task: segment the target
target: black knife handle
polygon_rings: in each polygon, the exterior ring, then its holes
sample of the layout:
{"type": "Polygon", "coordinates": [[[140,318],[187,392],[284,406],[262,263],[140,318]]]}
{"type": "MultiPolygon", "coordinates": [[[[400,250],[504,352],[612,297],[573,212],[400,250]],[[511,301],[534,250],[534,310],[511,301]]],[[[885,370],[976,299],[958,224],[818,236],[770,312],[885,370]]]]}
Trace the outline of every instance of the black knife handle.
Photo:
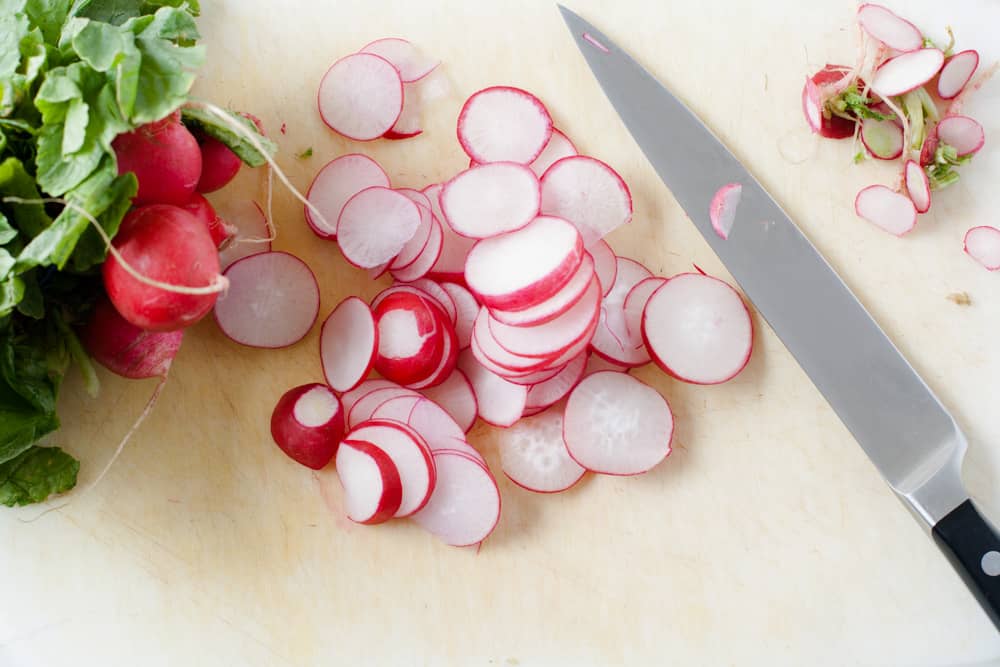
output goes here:
{"type": "Polygon", "coordinates": [[[935,541],[954,567],[996,627],[1000,631],[1000,536],[997,531],[978,511],[970,500],[966,500],[937,523],[931,531],[935,541]]]}

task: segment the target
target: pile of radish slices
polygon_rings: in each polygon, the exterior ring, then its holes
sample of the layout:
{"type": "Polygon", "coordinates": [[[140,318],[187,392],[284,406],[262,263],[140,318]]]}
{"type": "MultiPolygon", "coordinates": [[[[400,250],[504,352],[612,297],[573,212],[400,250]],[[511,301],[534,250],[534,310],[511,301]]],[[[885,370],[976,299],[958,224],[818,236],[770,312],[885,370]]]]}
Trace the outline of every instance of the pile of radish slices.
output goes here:
{"type": "MultiPolygon", "coordinates": [[[[982,124],[963,113],[964,102],[996,72],[997,64],[981,69],[978,51],[972,50],[956,51],[950,30],[951,43],[940,49],[911,23],[879,4],[867,3],[858,7],[856,17],[861,37],[858,59],[854,66],[828,65],[807,79],[802,94],[803,113],[813,132],[833,139],[860,138],[863,148],[856,154],[856,162],[868,158],[900,162],[898,183],[893,187],[879,184],[866,187],[855,196],[856,215],[899,237],[915,228],[918,216],[931,208],[932,193],[959,180],[958,168],[970,161],[986,142],[982,124]]],[[[965,234],[965,252],[991,271],[1000,268],[1000,228],[976,227],[965,234]]]]}

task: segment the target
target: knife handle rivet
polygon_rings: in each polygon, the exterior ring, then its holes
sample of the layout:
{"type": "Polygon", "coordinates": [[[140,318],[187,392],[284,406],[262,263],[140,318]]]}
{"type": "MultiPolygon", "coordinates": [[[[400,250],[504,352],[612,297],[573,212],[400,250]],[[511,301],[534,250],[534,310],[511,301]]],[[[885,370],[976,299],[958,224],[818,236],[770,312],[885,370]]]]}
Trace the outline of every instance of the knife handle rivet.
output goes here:
{"type": "Polygon", "coordinates": [[[981,560],[981,568],[986,575],[993,577],[1000,576],[1000,552],[993,550],[984,554],[981,560]]]}

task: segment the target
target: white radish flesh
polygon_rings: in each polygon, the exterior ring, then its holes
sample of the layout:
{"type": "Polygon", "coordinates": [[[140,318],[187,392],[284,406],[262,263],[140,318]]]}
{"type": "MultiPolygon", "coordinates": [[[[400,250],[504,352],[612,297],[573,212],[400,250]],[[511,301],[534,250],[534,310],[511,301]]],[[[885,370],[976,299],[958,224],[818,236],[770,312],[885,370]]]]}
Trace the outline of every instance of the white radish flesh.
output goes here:
{"type": "Polygon", "coordinates": [[[432,212],[441,224],[443,233],[443,243],[441,252],[437,261],[431,269],[431,277],[441,280],[464,281],[464,270],[466,258],[476,240],[462,236],[455,232],[446,219],[440,205],[440,194],[444,186],[440,184],[433,184],[422,191],[431,203],[432,212]]]}
{"type": "Polygon", "coordinates": [[[637,337],[642,341],[641,334],[642,318],[646,304],[653,293],[667,281],[663,277],[651,277],[642,280],[634,285],[628,292],[625,298],[623,306],[626,330],[630,339],[637,337]]]}
{"type": "Polygon", "coordinates": [[[938,80],[937,94],[943,99],[948,100],[957,96],[964,88],[974,74],[979,64],[979,53],[974,50],[967,50],[956,54],[948,59],[942,68],[938,80]]]}
{"type": "Polygon", "coordinates": [[[468,432],[474,424],[477,416],[478,408],[474,391],[465,374],[460,370],[456,369],[444,382],[436,386],[422,390],[423,395],[428,399],[436,403],[451,416],[464,432],[468,432]]]}
{"type": "Polygon", "coordinates": [[[422,98],[420,92],[420,83],[403,83],[403,105],[399,116],[391,128],[382,136],[387,139],[396,140],[408,139],[420,135],[423,131],[422,111],[423,107],[422,98]]]}
{"type": "Polygon", "coordinates": [[[863,143],[873,157],[884,160],[893,160],[902,155],[904,140],[902,127],[893,120],[878,120],[871,118],[865,118],[862,122],[860,134],[863,143]]]}
{"type": "Polygon", "coordinates": [[[406,424],[413,409],[417,403],[423,399],[420,395],[399,396],[388,400],[380,404],[362,424],[371,422],[373,420],[388,420],[406,424]]]}
{"type": "Polygon", "coordinates": [[[514,353],[500,345],[493,335],[490,325],[490,317],[489,312],[486,308],[482,308],[475,322],[470,349],[481,363],[495,373],[504,377],[531,374],[549,367],[552,357],[546,358],[531,357],[514,353]]]}
{"type": "Polygon", "coordinates": [[[414,391],[392,383],[390,387],[379,387],[358,398],[351,407],[348,413],[347,427],[352,428],[362,422],[370,419],[373,413],[383,404],[396,398],[410,396],[420,396],[414,391]]]}
{"type": "Polygon", "coordinates": [[[468,156],[480,164],[493,162],[508,161],[527,165],[539,157],[552,135],[552,119],[544,105],[533,95],[518,88],[498,86],[482,90],[472,95],[463,106],[458,119],[458,140],[468,156]]]}
{"type": "Polygon", "coordinates": [[[1000,271],[1000,229],[988,226],[979,226],[971,229],[967,232],[964,241],[965,252],[989,271],[1000,271]]]}
{"type": "Polygon", "coordinates": [[[522,488],[539,493],[554,493],[563,491],[573,486],[584,476],[587,471],[570,457],[563,439],[563,411],[553,409],[532,417],[523,419],[499,435],[498,446],[502,469],[509,479],[522,488]]]}
{"type": "Polygon", "coordinates": [[[345,436],[345,440],[368,442],[373,444],[388,455],[397,470],[401,487],[401,497],[398,509],[392,515],[397,518],[408,516],[420,510],[428,502],[436,481],[436,472],[430,448],[414,430],[405,425],[388,421],[371,420],[361,423],[345,436]]]}
{"type": "Polygon", "coordinates": [[[873,185],[861,190],[855,198],[855,210],[857,215],[886,231],[897,236],[901,236],[912,230],[916,224],[917,211],[913,202],[906,196],[894,191],[883,185],[873,185]]]}
{"type": "Polygon", "coordinates": [[[415,260],[405,267],[391,270],[391,273],[396,280],[403,282],[413,281],[422,278],[428,274],[439,258],[443,245],[443,231],[441,223],[437,219],[432,217],[429,237],[415,260]]]}
{"type": "Polygon", "coordinates": [[[251,255],[270,251],[272,231],[263,210],[255,201],[247,199],[227,200],[216,207],[216,212],[229,227],[235,229],[234,234],[225,242],[219,252],[220,270],[224,271],[238,260],[251,255]]]}
{"type": "Polygon", "coordinates": [[[923,46],[923,37],[920,31],[914,25],[883,6],[867,2],[859,7],[857,13],[857,20],[859,24],[867,33],[887,46],[895,50],[905,52],[917,50],[923,46]]]}
{"type": "Polygon", "coordinates": [[[606,296],[610,292],[614,285],[617,273],[617,257],[608,243],[602,239],[591,244],[588,250],[594,261],[594,270],[602,286],[602,294],[606,296]]]}
{"type": "Polygon", "coordinates": [[[937,135],[939,140],[955,148],[959,157],[975,153],[984,145],[985,137],[983,127],[975,120],[968,116],[952,115],[944,118],[936,126],[937,135]]]}
{"type": "Polygon", "coordinates": [[[458,366],[465,374],[469,380],[475,393],[479,410],[479,416],[486,422],[496,426],[506,427],[515,424],[523,412],[526,401],[528,388],[508,381],[484,367],[472,354],[468,349],[459,355],[458,366]]]}
{"type": "Polygon", "coordinates": [[[584,156],[575,156],[559,160],[547,170],[541,180],[541,212],[545,215],[561,217],[573,223],[581,233],[585,246],[589,247],[610,232],[632,219],[632,198],[627,186],[620,176],[606,164],[593,158],[584,156]]]}
{"type": "Polygon", "coordinates": [[[664,460],[670,452],[674,423],[672,413],[666,401],[656,390],[627,374],[609,371],[592,374],[579,383],[569,396],[564,415],[563,435],[569,455],[582,467],[599,473],[617,475],[633,475],[645,472],[664,460]]]}
{"type": "Polygon", "coordinates": [[[558,317],[538,325],[526,326],[513,326],[502,323],[487,314],[490,331],[499,344],[510,352],[522,356],[542,358],[550,358],[560,354],[589,333],[593,333],[594,326],[599,316],[601,299],[600,284],[593,278],[587,292],[574,306],[558,317]]]}
{"type": "Polygon", "coordinates": [[[742,185],[738,183],[733,183],[722,186],[716,193],[710,204],[709,212],[711,224],[718,235],[725,240],[728,238],[735,221],[736,211],[740,201],[742,192],[742,185]]]}
{"type": "Polygon", "coordinates": [[[359,52],[364,53],[370,53],[382,57],[394,66],[399,72],[401,80],[405,83],[411,83],[421,80],[431,72],[439,65],[440,61],[429,57],[424,54],[413,44],[407,40],[398,38],[382,38],[374,41],[364,46],[359,52]]]}
{"type": "Polygon", "coordinates": [[[871,89],[882,97],[887,98],[904,94],[928,82],[938,73],[944,61],[944,54],[936,48],[923,48],[899,55],[886,61],[876,71],[871,83],[871,89]]]}
{"type": "Polygon", "coordinates": [[[904,166],[904,179],[908,195],[913,203],[915,208],[918,213],[925,213],[929,210],[931,203],[931,194],[929,181],[926,173],[919,163],[913,160],[907,160],[904,166]]]}
{"type": "Polygon", "coordinates": [[[344,491],[346,513],[349,519],[358,523],[372,525],[384,522],[393,517],[400,505],[402,498],[402,487],[398,471],[388,455],[372,443],[345,441],[340,444],[336,456],[336,469],[344,491]]]}
{"type": "Polygon", "coordinates": [[[320,357],[326,382],[338,392],[346,392],[357,386],[370,373],[378,346],[377,333],[374,317],[368,305],[358,297],[348,297],[335,308],[322,325],[320,340],[320,357]]]}
{"type": "Polygon", "coordinates": [[[431,399],[423,398],[415,404],[407,424],[423,437],[433,451],[448,447],[454,447],[454,441],[465,439],[465,429],[443,408],[431,399]]]}
{"type": "Polygon", "coordinates": [[[337,226],[337,241],[345,258],[354,265],[363,268],[371,268],[390,261],[401,251],[416,232],[421,222],[420,210],[414,202],[404,195],[384,187],[370,187],[356,194],[344,205],[337,226]]]}
{"type": "Polygon", "coordinates": [[[475,297],[470,291],[458,284],[449,282],[445,282],[440,285],[449,295],[456,307],[456,314],[455,329],[460,349],[465,349],[470,345],[474,323],[479,311],[479,304],[475,297]]]}
{"type": "Polygon", "coordinates": [[[526,408],[547,408],[564,398],[576,385],[583,377],[584,370],[589,356],[585,353],[579,355],[562,368],[555,376],[531,386],[526,399],[526,408]]]}
{"type": "Polygon", "coordinates": [[[317,318],[320,300],[319,289],[314,275],[307,265],[295,256],[284,252],[268,252],[248,256],[232,264],[224,274],[229,281],[229,289],[218,297],[214,310],[215,320],[224,334],[235,342],[252,347],[265,348],[280,348],[290,346],[306,336],[317,318]]]}
{"type": "Polygon", "coordinates": [[[319,111],[323,120],[331,129],[351,139],[365,141],[377,139],[391,129],[400,116],[403,106],[403,86],[399,71],[388,60],[376,55],[365,53],[357,53],[345,57],[334,63],[324,76],[320,84],[318,96],[319,111]]]}
{"type": "MultiPolygon", "coordinates": [[[[389,270],[397,271],[411,266],[420,256],[430,242],[435,222],[429,207],[420,204],[410,197],[417,204],[420,215],[420,223],[412,238],[407,242],[396,256],[389,264],[389,270]]],[[[409,196],[407,192],[399,190],[397,191],[409,196]]]]}
{"type": "Polygon", "coordinates": [[[562,315],[576,304],[585,294],[595,276],[594,269],[594,262],[589,253],[585,253],[583,260],[575,273],[566,284],[556,294],[542,302],[524,310],[510,312],[497,309],[490,309],[491,315],[500,322],[514,326],[531,326],[545,323],[562,315]]]}
{"type": "Polygon", "coordinates": [[[338,157],[319,170],[308,189],[306,197],[312,207],[318,210],[322,219],[314,214],[309,206],[304,207],[306,220],[312,230],[320,237],[331,238],[336,235],[336,226],[344,205],[356,194],[370,187],[390,187],[389,176],[373,159],[361,154],[349,154],[338,157]]]}
{"type": "Polygon", "coordinates": [[[345,416],[348,416],[351,410],[357,401],[367,395],[379,389],[388,388],[403,389],[394,382],[378,378],[363,381],[357,387],[342,394],[341,401],[345,416]]]}
{"type": "Polygon", "coordinates": [[[538,180],[532,171],[523,165],[510,162],[496,162],[471,168],[461,173],[445,184],[440,196],[441,206],[449,225],[461,235],[472,238],[485,238],[522,228],[537,216],[540,204],[540,188],[538,180]]]}
{"type": "Polygon", "coordinates": [[[472,456],[450,451],[436,451],[434,456],[437,472],[437,483],[430,499],[426,506],[412,517],[415,522],[447,544],[455,546],[467,546],[480,543],[492,533],[500,518],[501,504],[499,490],[492,475],[486,467],[472,456]]]}
{"type": "Polygon", "coordinates": [[[746,366],[752,350],[753,330],[749,313],[743,301],[733,288],[721,280],[700,274],[687,273],[671,278],[648,298],[642,322],[642,332],[649,353],[660,368],[678,379],[697,384],[717,384],[733,378],[746,366]]]}
{"type": "Polygon", "coordinates": [[[641,282],[653,277],[652,272],[640,263],[624,257],[618,257],[615,283],[610,292],[604,298],[601,305],[601,320],[590,346],[595,352],[612,361],[631,367],[639,366],[649,362],[649,356],[644,348],[641,333],[628,329],[625,312],[625,301],[632,289],[641,282]]]}
{"type": "Polygon", "coordinates": [[[571,140],[563,133],[559,129],[553,128],[551,136],[545,147],[541,153],[529,166],[536,174],[540,178],[549,167],[557,161],[563,158],[578,155],[578,152],[571,140]]]}

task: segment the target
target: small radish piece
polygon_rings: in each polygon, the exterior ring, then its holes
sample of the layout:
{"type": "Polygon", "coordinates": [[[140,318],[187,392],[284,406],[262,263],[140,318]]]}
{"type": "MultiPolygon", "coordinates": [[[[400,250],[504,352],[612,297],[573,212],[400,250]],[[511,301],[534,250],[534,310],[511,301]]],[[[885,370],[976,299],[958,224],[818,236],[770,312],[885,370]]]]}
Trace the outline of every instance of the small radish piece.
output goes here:
{"type": "Polygon", "coordinates": [[[222,142],[212,137],[202,137],[199,142],[202,167],[195,191],[202,193],[210,193],[221,189],[234,179],[242,166],[242,162],[238,156],[222,142]]]}
{"type": "Polygon", "coordinates": [[[921,48],[891,58],[878,67],[871,82],[871,89],[883,98],[887,98],[904,94],[930,81],[940,70],[944,61],[944,54],[937,48],[921,48]]]}
{"type": "Polygon", "coordinates": [[[395,515],[402,501],[402,485],[399,473],[389,456],[375,444],[361,441],[343,441],[338,448],[336,456],[336,470],[344,489],[346,513],[349,519],[361,524],[372,525],[385,522],[395,515]]]}
{"type": "Polygon", "coordinates": [[[448,222],[457,233],[470,238],[487,238],[522,228],[533,220],[538,214],[540,202],[540,188],[538,180],[534,173],[523,165],[512,162],[496,162],[471,168],[459,174],[444,185],[440,198],[441,207],[448,222]]]}
{"type": "Polygon", "coordinates": [[[601,301],[601,288],[596,279],[592,279],[587,292],[574,306],[558,317],[541,324],[529,326],[511,326],[498,321],[487,313],[488,323],[491,332],[498,343],[507,350],[519,356],[542,358],[551,358],[560,354],[589,333],[593,334],[593,328],[599,317],[601,301]]]}
{"type": "MultiPolygon", "coordinates": [[[[432,215],[431,220],[430,234],[427,241],[414,261],[404,267],[391,270],[391,274],[397,281],[408,282],[422,278],[428,274],[440,256],[443,246],[443,225],[432,215]]],[[[420,207],[422,213],[427,210],[420,207]]]]}
{"type": "Polygon", "coordinates": [[[901,236],[912,230],[916,226],[917,211],[913,202],[907,197],[883,185],[872,185],[861,190],[855,198],[855,211],[858,216],[894,235],[901,236]]]}
{"type": "Polygon", "coordinates": [[[388,188],[375,186],[365,189],[355,195],[344,205],[337,223],[337,240],[344,257],[353,264],[361,268],[371,268],[390,261],[402,250],[420,226],[421,218],[419,207],[408,197],[388,188]]]}
{"type": "Polygon", "coordinates": [[[360,49],[360,53],[370,53],[382,57],[398,69],[402,83],[410,83],[418,81],[426,76],[438,66],[440,61],[427,57],[417,47],[407,40],[398,38],[384,38],[373,41],[360,49]]]}
{"type": "Polygon", "coordinates": [[[296,462],[315,470],[324,468],[333,457],[344,434],[344,414],[340,401],[328,386],[317,383],[298,386],[288,391],[280,398],[272,413],[270,425],[272,437],[280,449],[296,462]]]}
{"type": "Polygon", "coordinates": [[[95,361],[119,376],[131,379],[140,379],[165,376],[183,341],[183,330],[168,332],[153,332],[142,329],[130,323],[122,317],[107,298],[101,297],[95,304],[93,311],[80,334],[82,344],[95,361]]]}
{"type": "Polygon", "coordinates": [[[894,160],[902,154],[904,141],[902,128],[893,120],[878,120],[871,118],[866,118],[862,120],[860,135],[863,143],[873,157],[883,160],[894,160]]]}
{"type": "Polygon", "coordinates": [[[844,80],[850,69],[844,66],[827,64],[824,68],[819,70],[811,77],[807,77],[802,93],[802,102],[803,112],[812,131],[825,138],[838,139],[845,139],[854,135],[855,124],[854,120],[830,113],[824,114],[824,91],[828,91],[826,97],[831,89],[836,92],[840,82],[844,80]]]}
{"type": "MultiPolygon", "coordinates": [[[[742,185],[738,183],[731,183],[721,187],[712,198],[709,210],[710,220],[714,230],[722,239],[727,240],[735,221],[736,211],[740,201],[742,192],[742,185]]],[[[900,146],[902,143],[901,132],[900,134],[900,146]]]]}
{"type": "Polygon", "coordinates": [[[646,304],[642,322],[642,333],[649,353],[660,368],[677,379],[696,384],[718,384],[733,378],[746,366],[752,352],[753,328],[749,313],[743,301],[734,289],[718,278],[688,272],[671,278],[651,295],[646,304]]]}
{"type": "Polygon", "coordinates": [[[347,415],[347,428],[352,428],[364,421],[369,420],[377,409],[384,404],[399,397],[419,397],[418,393],[390,382],[391,386],[378,388],[370,391],[356,400],[347,415]]]}
{"type": "Polygon", "coordinates": [[[915,51],[923,46],[923,35],[913,24],[899,16],[884,6],[872,3],[864,3],[857,9],[857,20],[860,26],[870,35],[892,49],[903,52],[915,51]]]}
{"type": "Polygon", "coordinates": [[[453,325],[457,322],[457,306],[449,293],[440,285],[434,281],[424,278],[406,283],[410,286],[420,290],[429,296],[434,303],[438,304],[447,316],[450,323],[453,325]]]}
{"type": "Polygon", "coordinates": [[[589,253],[585,253],[583,260],[576,272],[559,292],[543,302],[524,310],[511,312],[494,309],[490,309],[490,314],[499,321],[514,326],[529,326],[542,324],[562,315],[576,304],[583,297],[595,276],[594,269],[594,262],[589,253]]]}
{"type": "Polygon", "coordinates": [[[503,472],[514,483],[527,490],[540,493],[555,493],[567,490],[578,482],[587,471],[570,457],[563,439],[563,415],[561,410],[548,410],[539,415],[524,419],[500,434],[498,448],[503,472]]]}
{"type": "Polygon", "coordinates": [[[465,349],[470,345],[474,323],[479,311],[479,305],[476,299],[469,290],[458,284],[444,281],[440,286],[451,298],[456,307],[456,314],[455,329],[460,349],[465,349]]]}
{"type": "MultiPolygon", "coordinates": [[[[429,207],[422,205],[411,197],[410,198],[417,203],[421,217],[419,226],[413,236],[403,247],[389,265],[389,270],[399,270],[411,266],[420,256],[430,241],[435,221],[429,207]]],[[[401,190],[397,191],[408,194],[401,190]]]]}
{"type": "Polygon", "coordinates": [[[499,521],[501,509],[500,493],[495,480],[487,468],[472,456],[453,451],[435,451],[434,457],[437,473],[437,483],[429,501],[423,509],[412,517],[417,524],[451,546],[468,546],[480,543],[490,535],[499,521]]]}
{"type": "Polygon", "coordinates": [[[305,206],[305,218],[311,229],[319,236],[325,238],[333,238],[336,234],[336,226],[342,210],[347,202],[361,191],[371,187],[390,187],[389,177],[379,164],[363,154],[347,154],[334,159],[318,171],[307,191],[307,199],[311,205],[317,209],[324,220],[320,220],[314,215],[309,207],[305,206]]]}
{"type": "Polygon", "coordinates": [[[957,115],[944,117],[936,126],[936,132],[940,141],[955,148],[959,157],[975,153],[984,146],[985,138],[983,127],[975,120],[967,116],[957,115]]]}
{"type": "Polygon", "coordinates": [[[373,368],[384,377],[402,385],[407,385],[425,380],[432,375],[440,363],[443,340],[441,327],[442,319],[436,316],[428,300],[407,292],[397,292],[386,297],[373,310],[376,319],[378,348],[373,368]]]}
{"type": "Polygon", "coordinates": [[[546,171],[541,180],[541,211],[544,215],[561,217],[571,222],[579,229],[586,247],[590,246],[618,227],[631,221],[633,209],[630,191],[620,176],[606,164],[597,159],[585,156],[575,156],[560,159],[546,171]]]}
{"type": "Polygon", "coordinates": [[[665,459],[670,454],[674,420],[668,402],[653,388],[626,373],[603,371],[591,375],[582,380],[570,394],[563,418],[563,436],[569,455],[582,467],[598,473],[614,475],[633,475],[646,472],[665,459]]]}
{"type": "Polygon", "coordinates": [[[1000,229],[988,226],[978,226],[969,230],[964,239],[964,248],[966,253],[990,271],[1000,270],[1000,229]]]}
{"type": "Polygon", "coordinates": [[[398,385],[390,381],[382,379],[370,379],[364,381],[353,389],[342,394],[341,401],[345,415],[348,415],[349,422],[349,414],[356,402],[365,396],[379,389],[388,388],[403,389],[398,385]]]}
{"type": "Polygon", "coordinates": [[[560,130],[553,128],[551,136],[540,155],[529,165],[539,178],[543,175],[548,168],[557,161],[563,158],[578,155],[578,152],[571,140],[560,130]]]}
{"type": "Polygon", "coordinates": [[[539,157],[551,137],[553,129],[551,116],[540,100],[528,92],[518,88],[502,86],[483,89],[472,95],[465,103],[459,114],[457,131],[460,144],[468,156],[480,164],[507,161],[527,165],[539,157]]]}
{"type": "Polygon", "coordinates": [[[615,282],[617,271],[617,258],[609,244],[602,239],[590,245],[588,250],[594,261],[594,270],[602,286],[602,294],[606,296],[611,290],[615,282]]]}
{"type": "Polygon", "coordinates": [[[235,228],[230,227],[218,214],[209,201],[202,195],[196,192],[189,201],[180,207],[204,224],[217,248],[222,247],[231,237],[235,231],[235,228]]]}
{"type": "Polygon", "coordinates": [[[641,342],[641,331],[642,317],[646,304],[653,293],[666,282],[665,278],[653,276],[642,280],[637,283],[628,291],[623,304],[625,330],[626,330],[630,339],[637,336],[641,342]]]}
{"type": "Polygon", "coordinates": [[[512,311],[523,310],[552,297],[570,280],[582,261],[584,252],[580,235],[574,226],[563,219],[545,216],[540,216],[522,229],[478,242],[470,252],[466,264],[466,280],[470,289],[480,302],[489,307],[512,311]],[[511,261],[517,261],[517,270],[512,270],[511,261]]]}
{"type": "Polygon", "coordinates": [[[551,378],[530,386],[526,400],[526,408],[547,408],[564,398],[576,385],[582,379],[588,356],[585,352],[571,361],[557,374],[551,378]]]}
{"type": "Polygon", "coordinates": [[[425,506],[430,497],[436,483],[436,471],[431,451],[425,441],[411,428],[403,423],[375,419],[363,422],[355,427],[345,436],[345,440],[369,442],[375,445],[389,456],[397,470],[401,485],[401,499],[399,507],[394,514],[395,518],[408,516],[418,511],[425,506]]]}
{"type": "Polygon", "coordinates": [[[220,217],[224,222],[224,226],[233,231],[229,239],[219,251],[220,267],[223,271],[236,261],[251,255],[270,251],[272,231],[263,210],[255,201],[247,199],[238,199],[221,203],[217,210],[220,217]]]}
{"type": "Polygon", "coordinates": [[[929,210],[931,203],[931,194],[929,181],[926,173],[922,167],[915,161],[911,159],[906,161],[904,168],[904,179],[908,195],[918,213],[925,213],[929,210]]]}
{"type": "Polygon", "coordinates": [[[296,343],[307,335],[317,318],[320,300],[319,289],[314,274],[302,260],[286,252],[268,252],[249,256],[237,261],[226,270],[225,275],[230,282],[227,292],[220,296],[215,306],[215,320],[224,334],[235,342],[252,347],[273,349],[287,347],[296,343]]]}
{"type": "Polygon", "coordinates": [[[180,206],[189,200],[196,189],[202,170],[202,156],[197,140],[173,113],[164,119],[141,126],[130,132],[118,135],[111,144],[116,157],[119,175],[132,172],[138,181],[138,191],[132,202],[137,206],[152,204],[170,204],[180,206]]]}
{"type": "Polygon", "coordinates": [[[469,349],[459,355],[458,366],[466,375],[474,390],[481,418],[491,425],[505,427],[510,426],[517,422],[523,412],[527,396],[528,388],[508,381],[484,367],[473,355],[469,349]]]}
{"type": "Polygon", "coordinates": [[[387,59],[368,53],[356,53],[345,57],[334,63],[321,80],[318,95],[319,112],[325,124],[343,136],[359,141],[369,141],[379,138],[393,127],[402,112],[403,104],[403,86],[399,71],[387,59]]]}
{"type": "Polygon", "coordinates": [[[349,391],[361,383],[371,370],[378,347],[377,330],[372,312],[368,305],[357,297],[347,297],[335,308],[323,323],[320,338],[320,357],[326,382],[338,392],[349,391]]]}
{"type": "Polygon", "coordinates": [[[649,361],[649,356],[644,348],[640,332],[628,330],[625,312],[625,301],[631,290],[641,282],[652,277],[652,273],[643,265],[630,259],[618,257],[615,283],[610,293],[604,297],[601,306],[601,320],[590,346],[596,353],[617,363],[632,367],[643,365],[649,361]]]}
{"type": "Polygon", "coordinates": [[[466,433],[471,429],[475,422],[478,410],[475,394],[472,387],[464,373],[456,368],[444,382],[433,387],[422,390],[423,395],[428,399],[436,403],[449,414],[462,429],[466,433]]]}
{"type": "Polygon", "coordinates": [[[974,74],[978,67],[980,58],[978,52],[974,50],[967,50],[956,54],[948,59],[942,68],[939,76],[937,90],[939,95],[942,99],[949,100],[957,96],[964,88],[974,74]]]}

